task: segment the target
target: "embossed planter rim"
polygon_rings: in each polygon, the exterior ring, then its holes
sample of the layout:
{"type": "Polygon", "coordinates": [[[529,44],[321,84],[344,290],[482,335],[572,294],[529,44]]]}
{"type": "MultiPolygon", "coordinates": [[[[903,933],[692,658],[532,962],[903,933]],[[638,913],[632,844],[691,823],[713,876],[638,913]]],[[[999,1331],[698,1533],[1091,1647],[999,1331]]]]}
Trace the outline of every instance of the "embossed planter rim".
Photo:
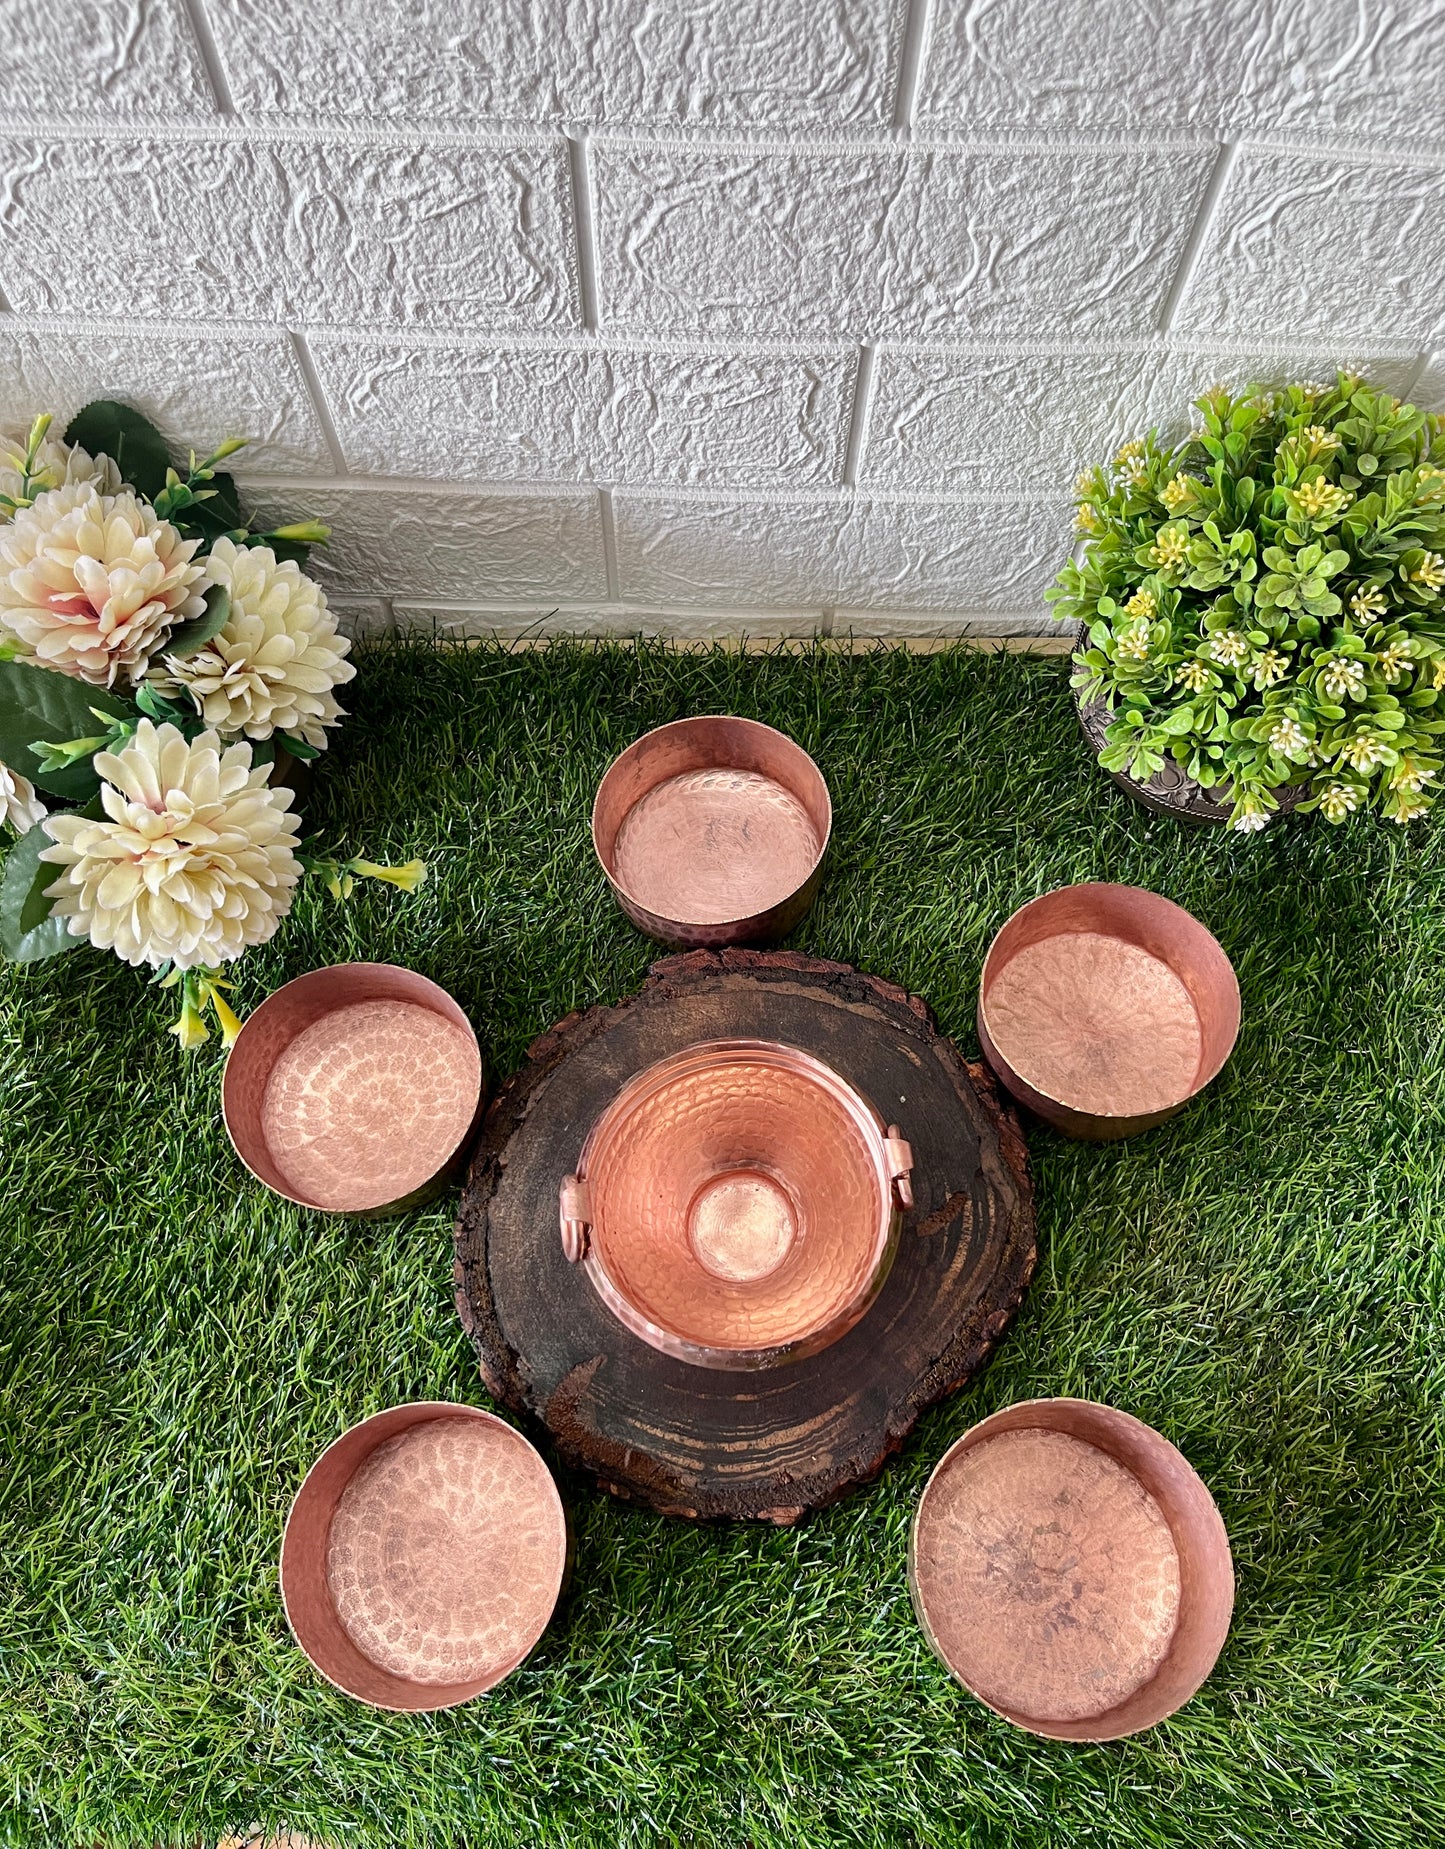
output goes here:
{"type": "MultiPolygon", "coordinates": [[[[1095,701],[1086,706],[1075,689],[1070,690],[1078,723],[1097,765],[1113,783],[1151,813],[1173,817],[1194,826],[1217,827],[1228,825],[1232,802],[1218,802],[1212,794],[1186,776],[1180,767],[1170,762],[1167,768],[1180,777],[1181,791],[1179,801],[1171,800],[1167,794],[1150,790],[1149,783],[1142,783],[1127,773],[1107,770],[1099,762],[1101,747],[1091,731],[1086,714],[1104,708],[1103,701],[1095,701]]],[[[1270,822],[1294,819],[1297,805],[1308,794],[1304,786],[1284,785],[1273,792],[1279,805],[1270,822]]],[[[1310,813],[1298,820],[1310,819],[1310,813]]]]}
{"type": "Polygon", "coordinates": [[[1038,1735],[1063,1741],[1104,1742],[1140,1732],[1173,1714],[1195,1694],[1211,1674],[1227,1636],[1234,1604],[1234,1572],[1227,1530],[1206,1485],[1182,1453],[1158,1431],[1129,1414],[1099,1402],[1070,1398],[1028,1400],[1006,1407],[973,1426],[944,1453],[921,1494],[910,1529],[907,1578],[915,1615],[932,1652],[969,1693],[1011,1724],[1038,1735]],[[973,1688],[945,1654],[927,1614],[932,1587],[919,1562],[919,1535],[931,1495],[956,1457],[1003,1433],[1024,1430],[1058,1431],[1100,1450],[1136,1478],[1166,1521],[1180,1562],[1180,1603],[1173,1634],[1153,1675],[1116,1705],[1077,1720],[1048,1719],[998,1707],[973,1688]]]}
{"type": "Polygon", "coordinates": [[[418,972],[391,964],[359,962],[320,967],[302,974],[274,991],[248,1016],[227,1058],[221,1085],[223,1121],[235,1152],[252,1176],[281,1197],[314,1211],[358,1218],[377,1218],[399,1213],[435,1197],[458,1174],[483,1112],[485,1096],[480,1050],[471,1021],[452,996],[418,972]],[[364,1207],[332,1206],[308,1198],[291,1184],[272,1156],[260,1121],[266,1084],[278,1058],[300,1033],[332,1011],[372,999],[396,1000],[427,1008],[463,1032],[476,1059],[477,1095],[471,1119],[438,1168],[404,1195],[364,1207]]]}
{"type": "Polygon", "coordinates": [[[316,1670],[342,1692],[368,1705],[394,1712],[428,1712],[453,1707],[489,1691],[524,1662],[545,1633],[570,1572],[574,1544],[565,1506],[543,1458],[518,1429],[484,1409],[453,1402],[409,1402],[380,1411],[352,1426],[325,1449],[309,1469],[292,1502],[285,1527],[279,1561],[279,1584],[286,1616],[296,1642],[316,1670]],[[550,1611],[532,1635],[525,1636],[511,1657],[483,1676],[452,1684],[413,1682],[373,1662],[356,1646],[337,1613],[326,1566],[331,1523],[342,1496],[364,1462],[384,1443],[426,1422],[455,1419],[473,1420],[505,1431],[531,1459],[533,1483],[546,1486],[550,1532],[564,1543],[564,1562],[550,1611]]]}
{"type": "MultiPolygon", "coordinates": [[[[639,929],[662,943],[681,949],[774,943],[795,929],[816,898],[831,834],[833,805],[825,778],[809,754],[785,734],[761,722],[732,715],[697,715],[660,726],[638,738],[615,758],[598,785],[592,809],[591,832],[594,851],[619,905],[639,929]],[[646,796],[675,777],[706,769],[750,771],[767,778],[797,800],[807,813],[818,843],[811,867],[796,888],[763,911],[743,912],[721,923],[699,923],[667,916],[645,906],[618,873],[615,851],[618,835],[628,815],[646,796]]],[[[767,830],[766,818],[756,853],[767,854],[767,830]]]]}

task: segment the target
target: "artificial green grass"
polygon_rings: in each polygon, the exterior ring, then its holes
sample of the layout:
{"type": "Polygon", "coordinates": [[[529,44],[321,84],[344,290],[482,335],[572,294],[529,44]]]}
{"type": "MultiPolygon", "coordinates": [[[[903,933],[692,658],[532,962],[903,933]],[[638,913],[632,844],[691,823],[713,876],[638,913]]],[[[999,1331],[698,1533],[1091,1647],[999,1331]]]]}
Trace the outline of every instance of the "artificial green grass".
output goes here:
{"type": "Polygon", "coordinates": [[[240,1006],[309,966],[363,955],[417,966],[471,1011],[496,1079],[553,1019],[636,987],[653,953],[612,906],[587,844],[589,794],[611,754],[648,726],[698,710],[750,713],[797,736],[830,778],[838,816],[829,874],[797,946],[889,975],[923,995],[969,1050],[978,969],[991,932],[1018,903],[1059,883],[1096,877],[1148,885],[1188,905],[1222,938],[1242,981],[1245,1029],[1226,1074],[1181,1120],[1123,1146],[1080,1146],[1031,1130],[1042,1261],[1024,1310],[988,1374],[925,1419],[878,1482],[792,1531],[688,1526],[629,1509],[566,1476],[579,1553],[568,1610],[524,1669],[484,1701],[435,1718],[376,1715],[324,1686],[289,1641],[274,1569],[288,1499],[317,1451],[357,1418],[411,1396],[487,1402],[451,1302],[451,1201],[388,1223],[334,1221],[279,1204],[240,1172],[220,1128],[215,1049],[186,1060],[165,1033],[172,999],[90,950],[0,976],[0,1221],[0,1833],[24,1845],[213,1843],[223,1829],[261,1820],[348,1845],[699,1845],[1421,1845],[1445,1839],[1441,1680],[1445,1537],[1442,1058],[1445,832],[1320,824],[1239,838],[1151,817],[1116,793],[1085,757],[1058,662],[971,654],[769,657],[578,647],[513,654],[409,645],[371,650],[306,812],[348,851],[431,861],[432,879],[416,899],[369,886],[344,909],[305,891],[278,939],[240,966],[240,1006]],[[1141,1738],[1091,1749],[1034,1741],[986,1713],[935,1665],[916,1630],[903,1578],[909,1514],[930,1469],[952,1438],[1001,1404],[1043,1394],[1084,1394],[1133,1411],[1175,1439],[1212,1487],[1234,1542],[1236,1621],[1214,1677],[1182,1714],[1141,1738]]]}

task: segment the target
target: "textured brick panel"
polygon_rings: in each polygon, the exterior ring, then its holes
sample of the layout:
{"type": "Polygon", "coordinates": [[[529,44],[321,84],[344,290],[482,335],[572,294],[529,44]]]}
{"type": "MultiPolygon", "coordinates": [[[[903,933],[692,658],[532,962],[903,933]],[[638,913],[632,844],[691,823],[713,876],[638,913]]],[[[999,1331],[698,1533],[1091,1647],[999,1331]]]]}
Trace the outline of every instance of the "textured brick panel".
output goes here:
{"type": "MultiPolygon", "coordinates": [[[[347,598],[398,596],[461,603],[473,599],[532,601],[604,601],[607,589],[598,501],[591,492],[469,494],[381,487],[330,485],[306,490],[306,513],[332,524],[332,541],[313,555],[313,570],[328,588],[347,598]]],[[[270,524],[285,518],[298,501],[292,484],[245,484],[250,506],[270,524]]]]}
{"type": "Polygon", "coordinates": [[[778,147],[715,147],[602,140],[593,147],[602,318],[618,330],[727,331],[784,337],[809,332],[912,336],[1149,331],[1167,291],[1214,155],[1209,149],[1156,151],[1147,158],[1117,152],[801,150],[778,147]]]}
{"type": "Polygon", "coordinates": [[[1013,0],[994,6],[939,0],[914,118],[922,126],[969,130],[1095,130],[1119,133],[1186,130],[1357,136],[1366,139],[1438,139],[1445,105],[1445,10],[1430,4],[1361,5],[1358,0],[1307,0],[1306,4],[1275,5],[1256,0],[1175,0],[1165,8],[1121,0],[1060,6],[1057,0],[1013,0]]]}
{"type": "Polygon", "coordinates": [[[682,5],[646,0],[414,0],[404,7],[377,5],[374,0],[330,0],[303,13],[270,0],[210,0],[210,11],[234,96],[243,113],[402,119],[454,124],[461,120],[600,121],[682,124],[885,125],[891,118],[903,0],[688,0],[682,5]]]}
{"type": "Polygon", "coordinates": [[[620,596],[653,605],[732,607],[829,604],[1014,613],[1034,609],[1071,547],[1071,508],[1056,500],[954,502],[837,495],[759,500],[736,497],[664,497],[619,491],[613,498],[620,596]]]}
{"type": "MultiPolygon", "coordinates": [[[[1096,348],[1083,351],[964,353],[882,350],[875,360],[873,408],[859,476],[860,485],[939,491],[984,490],[1030,487],[1067,492],[1082,465],[1111,456],[1123,441],[1154,427],[1179,437],[1190,427],[1192,400],[1214,384],[1332,377],[1336,353],[1315,347],[1289,352],[1096,348]]],[[[1366,360],[1369,377],[1397,393],[1405,391],[1417,363],[1413,354],[1366,360]]]]}
{"type": "Polygon", "coordinates": [[[191,118],[215,115],[216,105],[180,0],[0,0],[0,118],[138,118],[164,116],[191,118]]]}
{"type": "Polygon", "coordinates": [[[288,336],[275,331],[213,335],[203,329],[120,330],[72,325],[31,325],[9,318],[0,322],[0,426],[24,423],[41,410],[51,411],[60,430],[86,401],[102,396],[133,404],[158,424],[179,462],[191,446],[204,455],[229,436],[249,439],[243,459],[252,469],[286,473],[328,474],[334,466],[288,336]]]}
{"type": "Polygon", "coordinates": [[[772,485],[830,484],[841,480],[857,352],[809,355],[755,353],[741,356],[612,350],[592,345],[414,345],[319,335],[312,340],[312,354],[350,467],[360,471],[477,480],[621,481],[772,485]]]}
{"type": "Polygon", "coordinates": [[[1438,167],[1245,149],[1237,161],[1174,325],[1179,330],[1237,330],[1305,337],[1335,336],[1342,359],[1352,359],[1361,342],[1384,338],[1422,339],[1445,327],[1445,171],[1438,167]]]}
{"type": "Polygon", "coordinates": [[[565,154],[560,144],[425,148],[310,140],[59,140],[21,137],[0,140],[0,169],[10,176],[0,196],[0,278],[13,306],[26,311],[283,321],[294,318],[408,325],[551,327],[576,323],[565,211],[565,154]]]}
{"type": "Polygon", "coordinates": [[[597,636],[677,636],[692,639],[735,639],[743,636],[798,638],[813,636],[821,627],[823,611],[690,611],[634,609],[622,605],[566,608],[562,610],[461,610],[451,607],[396,603],[395,626],[454,637],[493,636],[510,639],[574,635],[597,636]]]}

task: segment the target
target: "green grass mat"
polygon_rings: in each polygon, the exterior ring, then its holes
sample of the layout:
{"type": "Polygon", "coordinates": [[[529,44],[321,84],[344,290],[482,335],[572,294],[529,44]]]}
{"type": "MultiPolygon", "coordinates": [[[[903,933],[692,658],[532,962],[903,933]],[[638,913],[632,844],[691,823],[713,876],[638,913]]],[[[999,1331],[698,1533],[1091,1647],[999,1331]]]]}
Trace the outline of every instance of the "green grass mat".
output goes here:
{"type": "Polygon", "coordinates": [[[630,1510],[567,1478],[579,1559],[568,1612],[523,1670],[491,1697],[436,1718],[374,1715],[321,1684],[288,1639],[274,1567],[288,1499],[315,1454],[353,1420],[407,1397],[486,1399],[451,1303],[451,1201],[389,1223],[341,1222],[290,1209],[243,1176],[222,1134],[215,1045],[187,1061],[164,1031],[174,1004],[119,963],[90,951],[0,975],[0,1841],[153,1849],[258,1820],[353,1845],[1107,1845],[1423,1845],[1445,1839],[1445,1338],[1442,1303],[1445,832],[1317,824],[1242,839],[1151,817],[1118,795],[1085,757],[1058,662],[976,654],[747,656],[571,647],[515,654],[402,645],[365,653],[348,723],[306,809],[346,851],[430,860],[434,877],[415,900],[371,885],[344,908],[307,890],[278,938],[241,965],[238,1006],[313,965],[363,956],[411,964],[455,992],[476,1023],[495,1079],[561,1014],[634,989],[653,954],[611,904],[587,843],[589,797],[608,758],[645,728],[695,711],[734,710],[781,726],[814,753],[832,784],[838,822],[823,896],[796,945],[886,974],[925,996],[969,1050],[977,974],[991,932],[1018,903],[1059,883],[1096,878],[1144,884],[1185,903],[1222,938],[1242,981],[1245,1029],[1226,1074],[1180,1121],[1122,1146],[1079,1146],[1031,1132],[1043,1253],[1020,1319],[984,1379],[927,1417],[879,1482],[791,1532],[694,1527],[630,1510]],[[1163,1428],[1212,1486],[1235,1545],[1237,1618],[1214,1678],[1183,1713],[1147,1736],[1101,1749],[1037,1742],[988,1715],[933,1663],[913,1622],[904,1579],[908,1518],[932,1464],[965,1427],[1012,1399],[1056,1393],[1100,1398],[1163,1428]]]}

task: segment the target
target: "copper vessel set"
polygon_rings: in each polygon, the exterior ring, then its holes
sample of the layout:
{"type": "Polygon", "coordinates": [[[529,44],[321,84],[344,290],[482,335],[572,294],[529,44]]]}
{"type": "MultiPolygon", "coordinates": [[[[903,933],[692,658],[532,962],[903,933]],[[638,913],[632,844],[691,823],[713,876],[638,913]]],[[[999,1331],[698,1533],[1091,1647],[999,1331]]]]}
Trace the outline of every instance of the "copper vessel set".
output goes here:
{"type": "MultiPolygon", "coordinates": [[[[555,1237],[620,1323],[665,1355],[709,1370],[766,1371],[818,1352],[860,1323],[883,1286],[912,1202],[907,1126],[889,1122],[840,1074],[801,1049],[757,1039],[699,1042],[631,1077],[592,1126],[560,1191],[555,1237]]],[[[918,1504],[909,1551],[908,1581],[922,1631],[947,1668],[989,1707],[1018,1725],[1060,1739],[1112,1739],[1162,1720],[1200,1687],[1222,1646],[1234,1595],[1228,1539],[1206,1488],[1174,1446],[1124,1413],[1084,1401],[1046,1400],[1010,1407],[972,1429],[942,1459],[918,1504]]],[[[506,1422],[466,1405],[395,1406],[346,1433],[311,1468],[289,1516],[280,1563],[284,1602],[296,1638],[321,1673],[357,1699],[395,1710],[441,1709],[485,1692],[522,1661],[544,1632],[570,1566],[567,1517],[541,1456],[506,1422]]],[[[986,1060],[1013,1097],[1069,1136],[1113,1140],[1156,1125],[1183,1108],[1224,1066],[1239,1028],[1239,991],[1225,952],[1205,928],[1171,901],[1133,887],[1091,883],[1044,894],[1019,909],[996,935],[981,972],[977,1027],[986,1060]]],[[[365,963],[311,972],[280,989],[251,1016],[231,1053],[222,1087],[226,1124],[241,1160],[267,1187],[305,1207],[357,1215],[397,1211],[442,1188],[462,1163],[483,1105],[481,1056],[469,1022],[452,998],[414,972],[365,963]]],[[[599,784],[592,817],[593,846],[621,907],[645,933],[682,948],[777,941],[798,923],[816,897],[833,818],[827,784],[809,756],[784,735],[744,718],[701,717],[658,728],[623,751],[599,784]]]]}

